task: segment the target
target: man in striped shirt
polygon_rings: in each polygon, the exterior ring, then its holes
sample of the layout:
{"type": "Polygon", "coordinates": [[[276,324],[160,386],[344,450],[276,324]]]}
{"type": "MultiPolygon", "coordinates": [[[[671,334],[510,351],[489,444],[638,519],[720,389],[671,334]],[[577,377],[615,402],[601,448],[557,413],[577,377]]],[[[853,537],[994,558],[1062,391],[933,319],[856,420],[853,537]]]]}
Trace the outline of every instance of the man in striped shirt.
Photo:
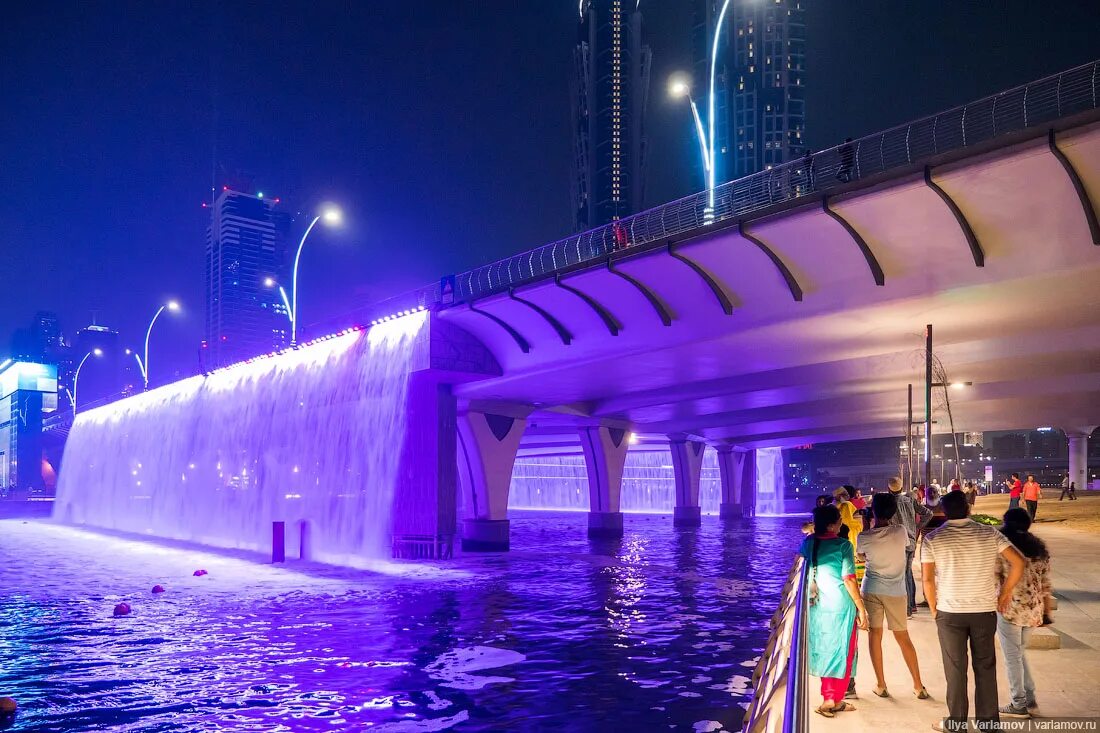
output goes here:
{"type": "Polygon", "coordinates": [[[921,544],[922,581],[924,592],[937,627],[947,686],[948,716],[940,729],[956,731],[965,729],[969,705],[967,688],[968,644],[972,653],[975,678],[975,718],[981,730],[995,730],[999,720],[996,669],[995,636],[997,625],[996,611],[1007,608],[1014,588],[1025,570],[1025,560],[1010,542],[994,527],[980,524],[969,519],[970,507],[963,492],[949,492],[941,503],[947,520],[944,525],[926,534],[921,544]],[[1009,572],[1003,584],[998,588],[997,572],[998,556],[1003,557],[1009,565],[1009,572]]]}

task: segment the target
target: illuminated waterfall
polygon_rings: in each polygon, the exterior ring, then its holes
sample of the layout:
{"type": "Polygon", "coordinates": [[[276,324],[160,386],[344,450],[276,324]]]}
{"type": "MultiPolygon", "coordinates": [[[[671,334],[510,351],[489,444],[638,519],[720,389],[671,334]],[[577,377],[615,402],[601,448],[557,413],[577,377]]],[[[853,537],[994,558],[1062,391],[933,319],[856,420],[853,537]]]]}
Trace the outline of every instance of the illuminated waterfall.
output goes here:
{"type": "Polygon", "coordinates": [[[757,448],[756,453],[756,472],[757,480],[756,513],[760,515],[782,515],[784,511],[783,501],[785,481],[785,467],[782,448],[757,448]]]}
{"type": "Polygon", "coordinates": [[[227,547],[266,551],[270,548],[272,520],[286,521],[288,552],[296,550],[299,524],[308,521],[313,558],[353,566],[358,559],[387,556],[392,522],[392,501],[405,426],[408,377],[414,340],[426,318],[422,313],[374,326],[368,332],[351,331],[301,348],[185,380],[78,415],[66,445],[54,516],[63,521],[227,547]]]}
{"type": "MultiPolygon", "coordinates": [[[[509,502],[510,509],[589,510],[587,477],[583,455],[517,457],[513,470],[509,502]]],[[[625,512],[671,513],[675,503],[675,486],[671,453],[667,450],[628,452],[624,469],[621,498],[621,510],[625,512]]],[[[708,448],[704,454],[700,486],[700,503],[704,514],[718,514],[721,489],[716,453],[708,448]]]]}

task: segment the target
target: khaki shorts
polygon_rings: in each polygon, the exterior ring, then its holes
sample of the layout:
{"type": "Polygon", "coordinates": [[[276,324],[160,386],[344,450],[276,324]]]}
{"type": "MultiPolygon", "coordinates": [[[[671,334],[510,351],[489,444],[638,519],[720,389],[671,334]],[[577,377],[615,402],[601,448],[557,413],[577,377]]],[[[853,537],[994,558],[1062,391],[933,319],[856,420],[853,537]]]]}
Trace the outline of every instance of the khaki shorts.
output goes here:
{"type": "Polygon", "coordinates": [[[907,631],[907,617],[906,608],[907,600],[905,596],[890,596],[871,593],[864,595],[863,599],[868,615],[870,628],[882,628],[884,615],[889,631],[907,631]]]}

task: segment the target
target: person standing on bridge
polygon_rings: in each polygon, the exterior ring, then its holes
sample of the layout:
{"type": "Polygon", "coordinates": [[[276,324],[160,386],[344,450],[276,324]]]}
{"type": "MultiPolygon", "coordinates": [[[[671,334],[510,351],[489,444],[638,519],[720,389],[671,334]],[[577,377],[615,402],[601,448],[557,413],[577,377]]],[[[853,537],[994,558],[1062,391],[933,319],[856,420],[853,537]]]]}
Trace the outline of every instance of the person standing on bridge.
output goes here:
{"type": "Polygon", "coordinates": [[[922,576],[924,591],[932,615],[936,622],[947,688],[948,715],[940,729],[959,731],[966,729],[969,708],[968,687],[968,645],[973,658],[975,697],[975,717],[981,730],[994,730],[999,722],[995,641],[998,611],[1008,611],[1014,590],[1025,570],[1025,560],[1008,539],[995,528],[969,519],[969,505],[961,492],[951,492],[942,500],[947,523],[925,535],[921,545],[922,576]],[[998,571],[1000,558],[1008,567],[998,593],[998,571]]]}
{"type": "Polygon", "coordinates": [[[888,483],[888,491],[896,498],[896,512],[891,520],[892,524],[900,525],[906,530],[907,538],[905,565],[905,580],[907,600],[907,616],[911,617],[916,611],[915,581],[912,567],[919,532],[932,518],[933,512],[904,491],[900,477],[892,477],[888,483]]]}
{"type": "Polygon", "coordinates": [[[1034,475],[1029,474],[1022,488],[1022,496],[1024,500],[1027,511],[1032,521],[1034,521],[1036,515],[1038,502],[1041,497],[1041,487],[1035,479],[1034,475]]]}
{"type": "Polygon", "coordinates": [[[821,679],[822,704],[815,711],[825,717],[833,717],[838,712],[855,710],[854,706],[844,700],[853,670],[858,628],[867,629],[867,614],[855,577],[855,560],[851,543],[837,536],[842,524],[840,512],[834,505],[827,505],[813,510],[814,534],[804,540],[799,552],[809,565],[808,578],[809,611],[808,615],[809,673],[821,679]]]}
{"type": "MultiPolygon", "coordinates": [[[[1026,568],[1023,577],[1014,590],[1008,607],[999,613],[997,632],[1004,658],[1011,696],[1010,703],[1000,708],[1000,714],[1005,717],[1026,718],[1037,713],[1035,686],[1026,657],[1026,647],[1033,628],[1042,626],[1051,609],[1050,559],[1048,550],[1040,539],[1030,532],[1031,518],[1025,510],[1017,508],[1005,512],[1000,531],[1026,559],[1026,568]]],[[[1002,582],[1009,572],[1007,564],[1001,559],[998,574],[1002,582]]]]}
{"type": "Polygon", "coordinates": [[[1071,481],[1068,473],[1064,478],[1061,484],[1062,490],[1058,501],[1061,501],[1065,499],[1068,494],[1071,501],[1076,499],[1076,493],[1075,482],[1071,481]]]}
{"type": "Polygon", "coordinates": [[[894,635],[912,679],[914,693],[918,699],[930,699],[921,679],[916,649],[908,634],[905,560],[912,557],[907,551],[909,539],[906,528],[890,522],[897,513],[898,500],[894,493],[880,493],[873,495],[871,509],[874,527],[862,533],[860,550],[866,564],[866,571],[860,588],[869,617],[869,645],[871,660],[876,678],[875,695],[885,698],[890,696],[884,676],[882,645],[885,624],[894,635]]]}

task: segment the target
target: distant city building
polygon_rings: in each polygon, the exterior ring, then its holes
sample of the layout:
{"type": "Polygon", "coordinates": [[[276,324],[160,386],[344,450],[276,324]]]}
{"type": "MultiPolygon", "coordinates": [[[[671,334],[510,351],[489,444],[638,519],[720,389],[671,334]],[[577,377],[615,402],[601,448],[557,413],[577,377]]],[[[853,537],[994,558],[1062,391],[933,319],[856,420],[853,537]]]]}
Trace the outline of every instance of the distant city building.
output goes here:
{"type": "Polygon", "coordinates": [[[43,416],[57,410],[58,385],[56,365],[20,360],[0,360],[0,398],[0,494],[5,496],[13,492],[19,495],[36,494],[53,489],[55,477],[54,468],[45,462],[42,441],[43,416]]]}
{"type": "Polygon", "coordinates": [[[578,40],[574,50],[574,72],[572,88],[574,127],[574,179],[573,183],[574,227],[579,231],[590,229],[622,218],[640,210],[643,204],[646,155],[645,118],[650,79],[651,51],[642,41],[642,15],[636,0],[581,0],[578,40]]]}
{"type": "MultiPolygon", "coordinates": [[[[804,156],[807,151],[805,141],[805,30],[803,0],[732,0],[722,27],[718,47],[715,80],[715,140],[716,180],[720,183],[742,177],[804,156]]],[[[693,86],[705,125],[708,118],[711,58],[714,45],[714,31],[724,0],[694,0],[692,44],[693,54],[693,86]]]]}
{"type": "Polygon", "coordinates": [[[288,317],[277,288],[265,284],[269,278],[277,282],[286,271],[286,239],[291,221],[290,215],[278,210],[278,200],[225,189],[213,204],[206,246],[206,312],[204,361],[207,368],[222,366],[287,346],[290,330],[288,317]]]}

